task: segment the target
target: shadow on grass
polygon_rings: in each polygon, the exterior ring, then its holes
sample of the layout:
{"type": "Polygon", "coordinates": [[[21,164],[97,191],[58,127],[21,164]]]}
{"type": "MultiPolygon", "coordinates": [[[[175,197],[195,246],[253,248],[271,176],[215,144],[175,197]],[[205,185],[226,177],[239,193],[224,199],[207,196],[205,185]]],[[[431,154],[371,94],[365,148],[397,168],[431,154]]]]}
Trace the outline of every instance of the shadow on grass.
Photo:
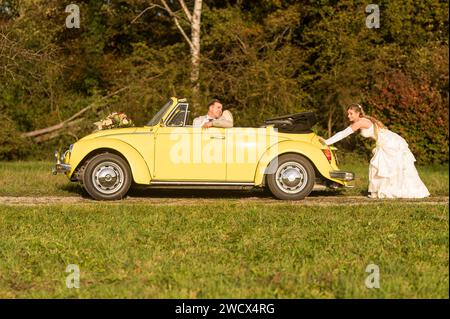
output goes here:
{"type": "Polygon", "coordinates": [[[71,195],[76,195],[80,196],[84,198],[91,198],[89,194],[85,191],[83,187],[77,183],[69,183],[71,184],[66,184],[60,187],[60,191],[61,190],[71,195]]]}
{"type": "MultiPolygon", "coordinates": [[[[157,189],[139,185],[132,185],[126,196],[133,198],[135,197],[160,198],[216,198],[218,199],[222,198],[235,199],[256,197],[258,198],[275,199],[268,189],[257,188],[249,190],[198,189],[157,189]]],[[[72,183],[61,186],[60,190],[67,194],[74,196],[80,196],[84,198],[90,199],[91,197],[84,189],[82,186],[76,183],[72,183]]],[[[328,189],[326,190],[320,190],[312,191],[307,197],[332,196],[341,196],[343,191],[339,189],[328,189]]]]}
{"type": "Polygon", "coordinates": [[[362,196],[365,197],[367,197],[369,194],[368,190],[362,190],[358,193],[362,196]]]}
{"type": "MultiPolygon", "coordinates": [[[[154,189],[137,186],[133,186],[127,194],[129,197],[170,198],[218,198],[216,199],[225,198],[232,199],[249,198],[253,197],[269,199],[276,199],[268,190],[264,189],[240,190],[202,189],[154,189]]],[[[331,190],[325,191],[312,191],[308,197],[329,196],[336,196],[341,194],[341,191],[331,190]]]]}

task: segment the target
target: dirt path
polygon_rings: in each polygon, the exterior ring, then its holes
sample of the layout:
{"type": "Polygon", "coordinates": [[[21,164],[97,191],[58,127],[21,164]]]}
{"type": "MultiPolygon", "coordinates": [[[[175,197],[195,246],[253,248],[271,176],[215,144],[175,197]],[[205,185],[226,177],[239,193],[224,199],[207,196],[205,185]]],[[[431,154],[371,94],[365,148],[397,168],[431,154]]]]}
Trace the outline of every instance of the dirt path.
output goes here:
{"type": "Polygon", "coordinates": [[[164,206],[185,206],[206,205],[226,203],[240,204],[244,205],[253,204],[276,205],[285,204],[305,206],[337,206],[368,205],[375,205],[383,203],[399,203],[411,205],[449,205],[449,197],[433,197],[422,199],[372,199],[361,196],[312,196],[300,201],[282,201],[266,196],[249,196],[226,198],[215,197],[211,198],[205,197],[198,197],[194,198],[180,197],[175,198],[166,196],[160,197],[128,197],[120,201],[102,202],[79,196],[64,196],[43,196],[33,197],[29,196],[25,197],[0,196],[0,205],[20,205],[47,205],[70,204],[93,204],[97,203],[108,204],[139,204],[164,206]]]}

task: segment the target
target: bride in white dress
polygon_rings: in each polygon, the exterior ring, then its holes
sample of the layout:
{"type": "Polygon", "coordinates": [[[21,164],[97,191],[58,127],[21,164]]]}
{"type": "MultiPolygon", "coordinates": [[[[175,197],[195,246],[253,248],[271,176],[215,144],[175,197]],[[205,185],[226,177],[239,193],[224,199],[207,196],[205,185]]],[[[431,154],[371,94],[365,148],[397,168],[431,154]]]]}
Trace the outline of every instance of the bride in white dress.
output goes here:
{"type": "Polygon", "coordinates": [[[348,117],[352,124],[344,130],[337,133],[325,141],[328,146],[348,136],[359,129],[361,130],[361,135],[365,137],[374,139],[376,142],[376,147],[373,151],[373,156],[370,161],[369,172],[369,197],[374,198],[423,198],[430,195],[429,191],[420,178],[414,164],[416,160],[414,156],[411,152],[406,141],[399,135],[387,129],[381,122],[374,118],[365,115],[362,107],[358,104],[354,104],[347,109],[348,117]]]}

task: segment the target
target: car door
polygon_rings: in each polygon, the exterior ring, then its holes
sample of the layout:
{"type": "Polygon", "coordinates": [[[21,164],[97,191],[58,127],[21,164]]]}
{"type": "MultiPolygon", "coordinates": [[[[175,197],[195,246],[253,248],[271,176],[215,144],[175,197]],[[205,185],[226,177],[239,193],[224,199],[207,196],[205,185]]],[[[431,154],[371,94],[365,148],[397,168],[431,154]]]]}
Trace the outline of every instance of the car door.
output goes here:
{"type": "Polygon", "coordinates": [[[227,129],[227,182],[253,182],[255,177],[255,173],[259,162],[266,151],[273,145],[277,145],[277,136],[268,133],[271,132],[266,128],[235,127],[227,129]]]}
{"type": "Polygon", "coordinates": [[[187,112],[187,105],[180,104],[174,110],[162,126],[158,128],[155,134],[155,145],[154,180],[161,181],[185,181],[196,182],[209,181],[224,182],[226,179],[226,138],[225,129],[217,128],[202,129],[184,125],[185,121],[180,121],[182,112],[187,112]]]}

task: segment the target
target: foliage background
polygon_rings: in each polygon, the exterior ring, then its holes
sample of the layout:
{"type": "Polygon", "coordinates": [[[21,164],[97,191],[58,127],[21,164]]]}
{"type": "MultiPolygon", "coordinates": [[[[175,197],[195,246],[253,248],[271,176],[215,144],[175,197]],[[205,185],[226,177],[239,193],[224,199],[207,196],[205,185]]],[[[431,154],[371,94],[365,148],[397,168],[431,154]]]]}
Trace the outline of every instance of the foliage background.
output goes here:
{"type": "MultiPolygon", "coordinates": [[[[406,139],[419,164],[448,162],[448,104],[449,98],[448,49],[448,2],[435,0],[413,1],[408,0],[378,1],[381,13],[381,28],[369,30],[365,25],[366,1],[304,1],[263,0],[259,1],[205,0],[203,4],[201,35],[201,106],[216,95],[233,112],[237,126],[258,126],[268,117],[315,109],[320,117],[315,132],[325,137],[347,126],[345,108],[351,102],[361,103],[368,114],[374,115],[406,139]]],[[[155,8],[133,21],[151,2],[146,0],[0,0],[0,160],[50,158],[53,148],[64,147],[93,130],[92,123],[114,111],[123,111],[138,125],[145,124],[170,96],[191,98],[189,77],[190,67],[189,48],[165,11],[155,8]],[[93,102],[98,102],[79,124],[62,130],[59,135],[45,142],[22,138],[19,134],[59,123],[93,102]],[[73,2],[81,7],[81,29],[67,29],[65,7],[73,2]],[[99,100],[104,95],[124,87],[129,89],[107,100],[99,100]]],[[[373,143],[355,135],[337,144],[340,148],[369,156],[373,143]]],[[[193,116],[203,114],[206,109],[194,109],[193,116]]],[[[178,11],[176,0],[171,5],[178,11]]],[[[193,1],[185,1],[191,9],[193,1]]],[[[188,23],[182,24],[188,31],[188,23]]]]}

